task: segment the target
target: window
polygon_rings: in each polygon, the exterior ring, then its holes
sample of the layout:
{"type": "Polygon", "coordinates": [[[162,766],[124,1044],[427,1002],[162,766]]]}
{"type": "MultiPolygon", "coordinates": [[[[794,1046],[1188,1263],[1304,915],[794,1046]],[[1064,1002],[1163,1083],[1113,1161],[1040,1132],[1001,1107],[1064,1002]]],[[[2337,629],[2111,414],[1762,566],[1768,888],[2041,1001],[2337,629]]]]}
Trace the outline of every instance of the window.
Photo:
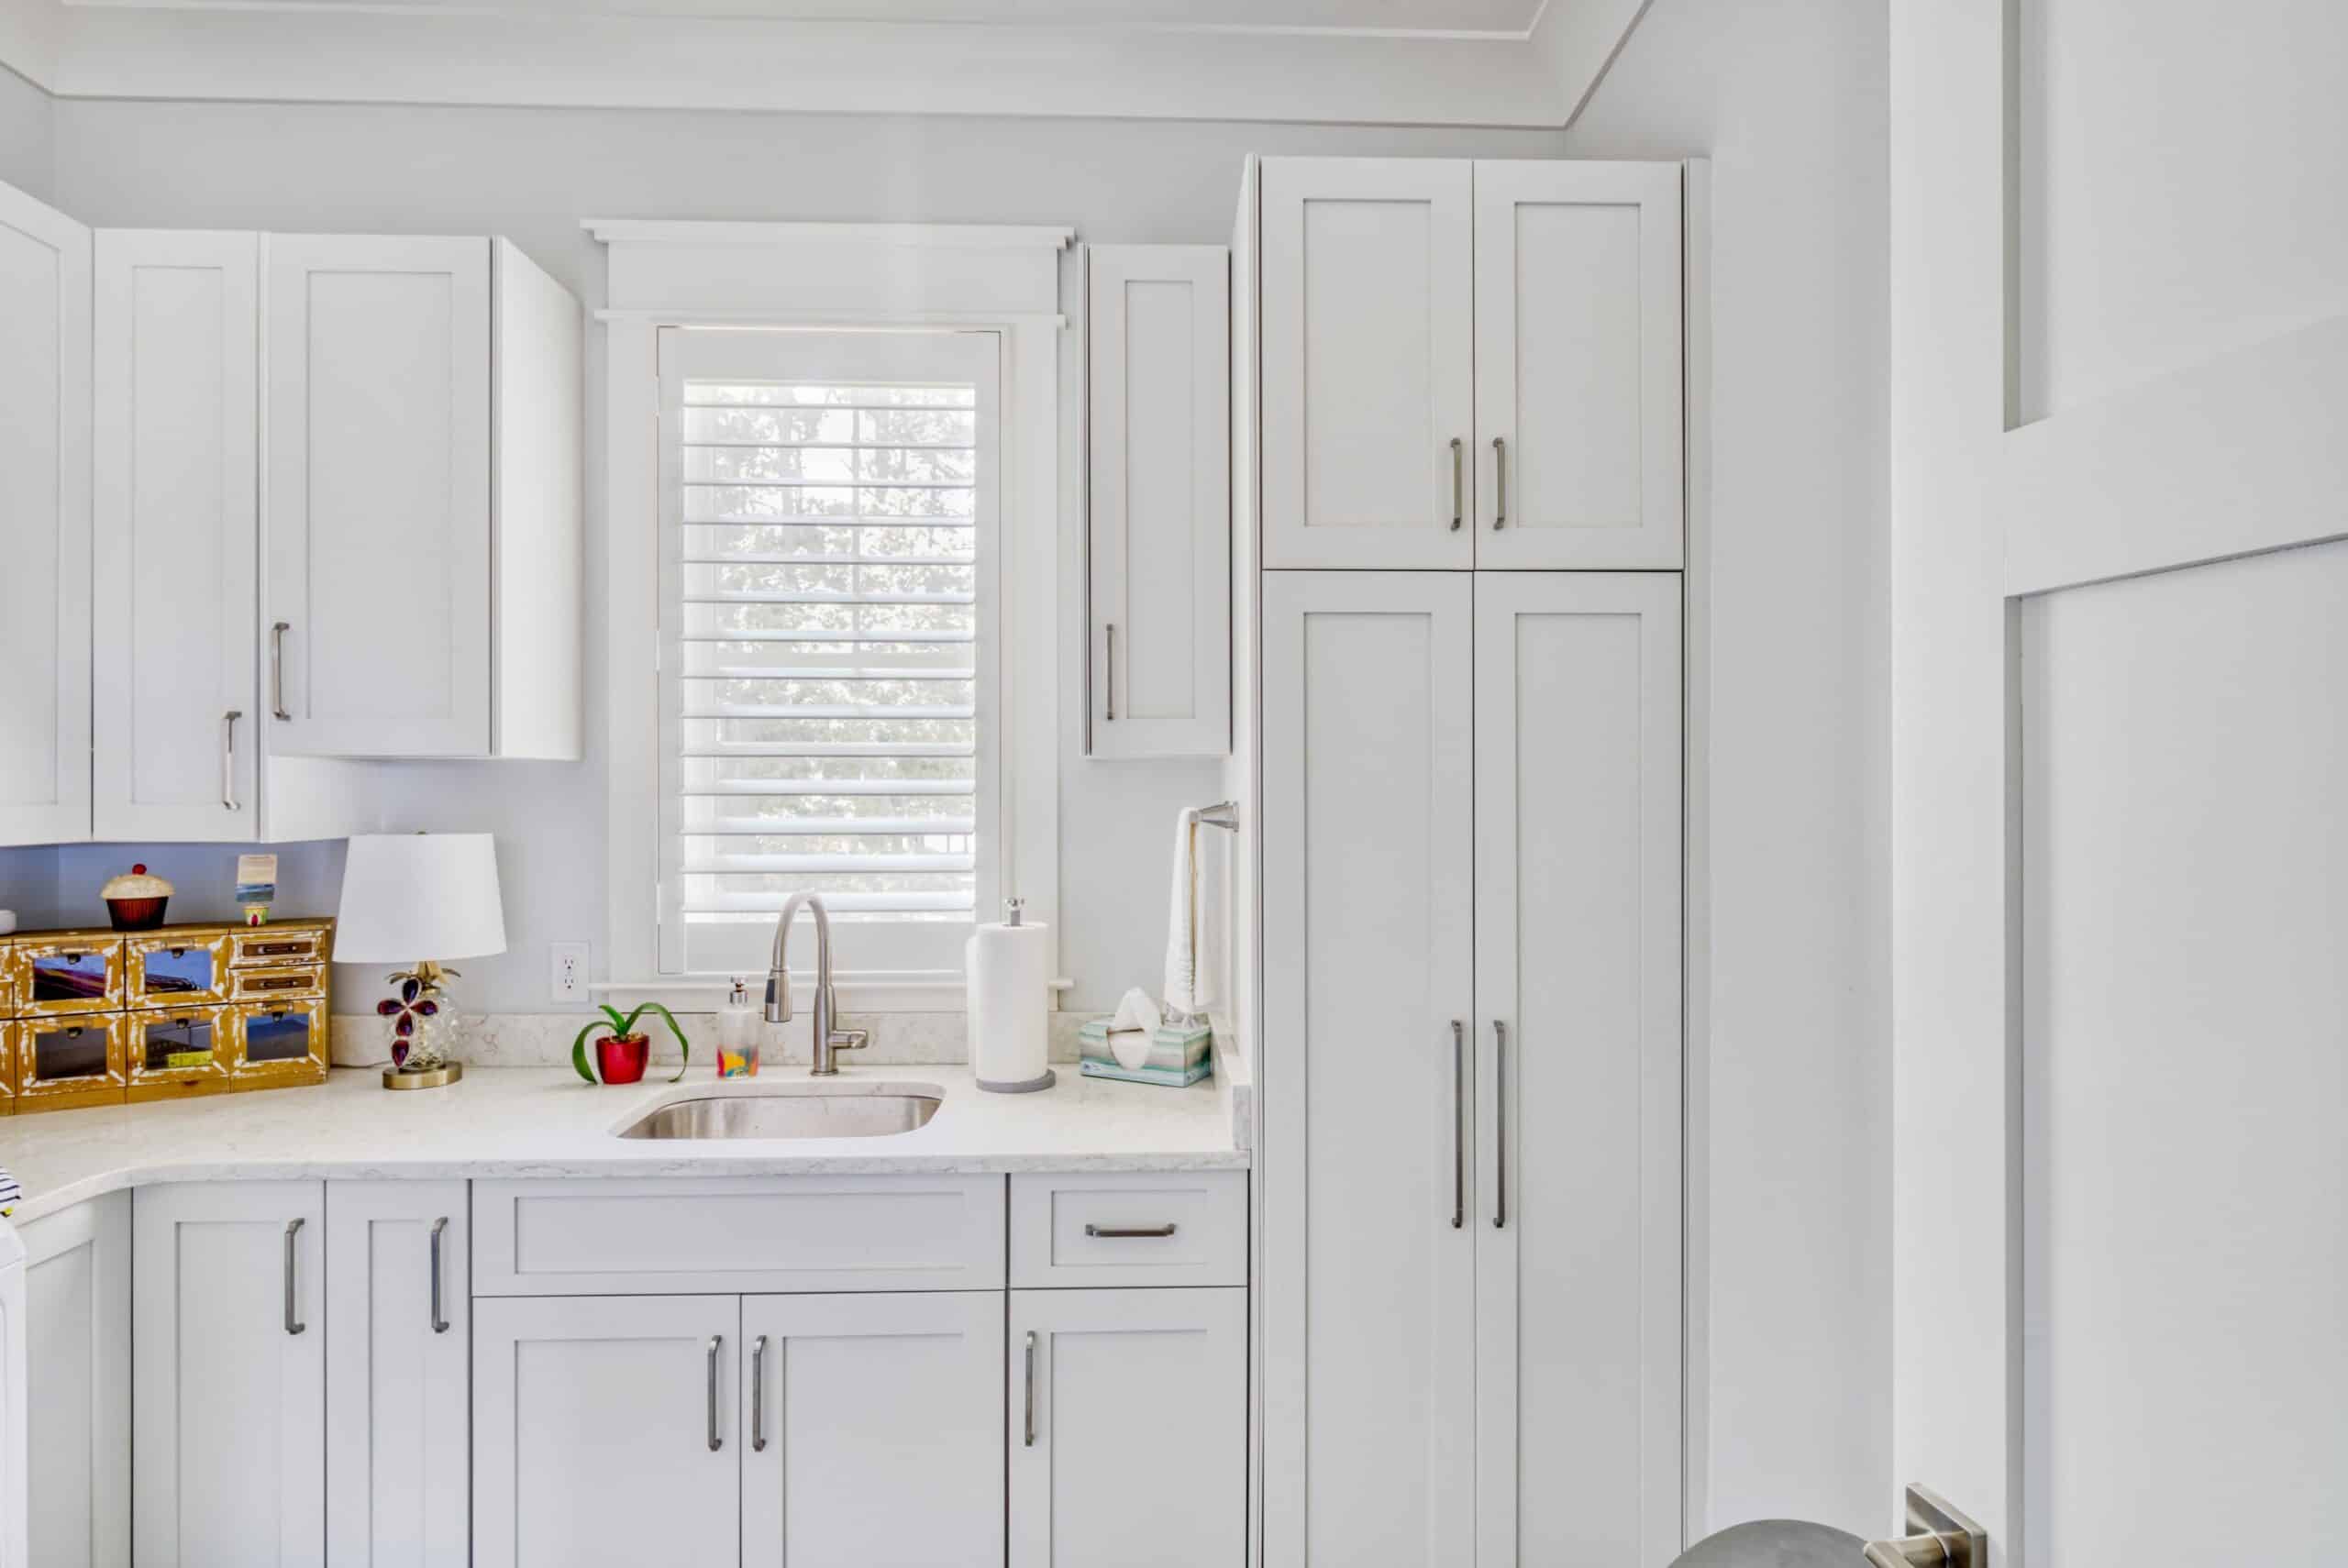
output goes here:
{"type": "Polygon", "coordinates": [[[1006,838],[1000,717],[1000,337],[991,331],[814,331],[670,328],[659,332],[659,968],[668,974],[762,971],[777,913],[792,892],[820,893],[832,915],[836,966],[855,973],[955,970],[976,911],[995,905],[1006,838]]]}

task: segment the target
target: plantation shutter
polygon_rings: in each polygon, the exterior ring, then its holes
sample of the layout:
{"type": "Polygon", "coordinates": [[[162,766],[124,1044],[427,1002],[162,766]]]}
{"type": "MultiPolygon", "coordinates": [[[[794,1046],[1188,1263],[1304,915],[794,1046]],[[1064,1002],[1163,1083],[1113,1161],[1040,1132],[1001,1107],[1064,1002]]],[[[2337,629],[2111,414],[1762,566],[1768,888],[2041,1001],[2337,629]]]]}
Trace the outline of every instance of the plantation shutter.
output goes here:
{"type": "Polygon", "coordinates": [[[823,333],[671,329],[662,334],[662,968],[672,973],[762,970],[776,915],[792,892],[818,893],[833,917],[839,966],[869,972],[953,968],[977,909],[990,903],[1001,849],[994,724],[997,407],[995,337],[967,332],[823,333]]]}

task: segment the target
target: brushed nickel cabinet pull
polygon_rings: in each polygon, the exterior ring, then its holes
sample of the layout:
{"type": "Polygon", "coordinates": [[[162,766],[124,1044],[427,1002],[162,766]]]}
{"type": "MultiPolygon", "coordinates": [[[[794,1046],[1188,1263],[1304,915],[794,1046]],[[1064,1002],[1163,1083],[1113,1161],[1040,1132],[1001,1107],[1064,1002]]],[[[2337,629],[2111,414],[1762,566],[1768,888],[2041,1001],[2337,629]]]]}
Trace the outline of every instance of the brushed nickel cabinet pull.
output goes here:
{"type": "Polygon", "coordinates": [[[1037,1337],[1035,1331],[1029,1330],[1024,1336],[1024,1446],[1033,1448],[1036,1442],[1036,1385],[1037,1337]]]}
{"type": "Polygon", "coordinates": [[[299,1318],[297,1271],[298,1235],[305,1221],[301,1216],[289,1221],[284,1231],[282,1264],[284,1331],[292,1337],[305,1333],[306,1326],[299,1318]]]}
{"type": "Polygon", "coordinates": [[[449,1222],[446,1216],[436,1220],[430,1233],[430,1276],[429,1309],[432,1331],[436,1334],[445,1334],[452,1325],[444,1316],[443,1253],[445,1233],[449,1222]]]}
{"type": "Polygon", "coordinates": [[[1104,687],[1105,700],[1105,722],[1113,722],[1116,719],[1115,701],[1115,659],[1116,628],[1114,623],[1106,623],[1104,627],[1106,642],[1104,687]]]}
{"type": "Polygon", "coordinates": [[[764,1432],[763,1364],[769,1339],[763,1334],[755,1338],[751,1367],[752,1386],[751,1397],[752,1447],[754,1452],[762,1452],[768,1445],[764,1432]]]}
{"type": "Polygon", "coordinates": [[[1461,1020],[1452,1020],[1451,1024],[1454,1074],[1454,1167],[1455,1187],[1451,1225],[1455,1230],[1464,1228],[1466,1176],[1466,1134],[1467,1099],[1464,1025],[1461,1020]]]}
{"type": "Polygon", "coordinates": [[[235,728],[242,711],[231,710],[224,713],[224,735],[222,792],[222,803],[225,809],[233,812],[241,809],[236,797],[235,743],[235,728]]]}
{"type": "Polygon", "coordinates": [[[1102,1239],[1130,1239],[1135,1238],[1159,1239],[1171,1237],[1177,1233],[1177,1224],[1169,1222],[1155,1227],[1131,1228],[1117,1228],[1104,1227],[1088,1222],[1085,1227],[1085,1233],[1089,1237],[1102,1239]]]}
{"type": "Polygon", "coordinates": [[[284,635],[290,628],[290,623],[277,620],[272,627],[272,713],[280,721],[289,721],[294,717],[284,706],[284,635]]]}
{"type": "Polygon", "coordinates": [[[723,1335],[712,1335],[705,1347],[707,1445],[709,1451],[714,1452],[723,1449],[723,1440],[718,1429],[718,1362],[723,1335]]]}
{"type": "Polygon", "coordinates": [[[1503,437],[1495,436],[1492,441],[1495,457],[1496,484],[1496,506],[1493,528],[1497,531],[1505,525],[1507,510],[1506,444],[1503,437]]]}
{"type": "Polygon", "coordinates": [[[1496,1110],[1495,1132],[1495,1181],[1496,1203],[1493,1222],[1495,1228],[1504,1228],[1507,1217],[1508,1104],[1506,1095],[1506,1066],[1507,1026],[1503,1021],[1494,1021],[1495,1038],[1495,1096],[1496,1110]]]}
{"type": "Polygon", "coordinates": [[[1451,531],[1459,531],[1463,525],[1464,513],[1464,444],[1461,438],[1454,437],[1449,443],[1452,470],[1452,516],[1450,524],[1451,531]]]}

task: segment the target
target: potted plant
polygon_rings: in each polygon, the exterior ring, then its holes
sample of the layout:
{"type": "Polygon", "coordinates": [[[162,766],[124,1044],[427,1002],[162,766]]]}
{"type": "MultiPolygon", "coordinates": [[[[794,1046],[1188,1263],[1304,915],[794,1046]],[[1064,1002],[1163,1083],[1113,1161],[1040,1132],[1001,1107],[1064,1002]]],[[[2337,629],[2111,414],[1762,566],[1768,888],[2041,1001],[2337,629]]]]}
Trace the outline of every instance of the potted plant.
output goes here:
{"type": "Polygon", "coordinates": [[[641,1081],[648,1060],[650,1040],[636,1027],[646,1011],[658,1013],[678,1041],[683,1056],[672,1083],[682,1079],[690,1056],[689,1040],[668,1008],[657,1002],[647,1001],[625,1014],[606,1003],[599,1007],[604,1016],[586,1024],[573,1040],[572,1063],[581,1077],[590,1083],[627,1084],[641,1081]],[[607,1032],[594,1042],[595,1051],[592,1066],[588,1051],[589,1037],[600,1029],[607,1032]]]}

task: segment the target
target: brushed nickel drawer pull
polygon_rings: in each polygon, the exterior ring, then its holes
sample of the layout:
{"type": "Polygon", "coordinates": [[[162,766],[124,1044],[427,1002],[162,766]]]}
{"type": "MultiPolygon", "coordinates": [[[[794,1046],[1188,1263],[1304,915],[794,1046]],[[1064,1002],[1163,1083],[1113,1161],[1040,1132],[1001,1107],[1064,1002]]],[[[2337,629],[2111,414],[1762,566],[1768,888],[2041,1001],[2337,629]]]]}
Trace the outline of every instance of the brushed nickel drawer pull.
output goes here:
{"type": "Polygon", "coordinates": [[[1455,1187],[1451,1227],[1456,1230],[1464,1228],[1466,1176],[1466,1131],[1467,1103],[1464,1025],[1461,1020],[1452,1020],[1451,1027],[1453,1051],[1455,1114],[1453,1120],[1455,1187]]]}
{"type": "Polygon", "coordinates": [[[1508,1102],[1506,1096],[1506,1068],[1507,1026],[1505,1021],[1495,1020],[1495,1176],[1496,1204],[1493,1223],[1496,1229],[1505,1227],[1507,1217],[1508,1102]]]}
{"type": "Polygon", "coordinates": [[[277,620],[272,626],[272,714],[279,721],[289,721],[294,717],[285,706],[284,694],[284,635],[290,628],[290,623],[277,620]]]}
{"type": "Polygon", "coordinates": [[[304,1218],[296,1217],[287,1223],[283,1235],[282,1279],[283,1285],[283,1327],[287,1335],[297,1336],[305,1331],[306,1324],[300,1320],[296,1275],[298,1235],[305,1223],[304,1218]]]}
{"type": "Polygon", "coordinates": [[[445,1334],[452,1325],[444,1316],[443,1293],[443,1258],[444,1238],[449,1220],[446,1216],[436,1220],[430,1233],[430,1322],[434,1334],[445,1334]]]}
{"type": "Polygon", "coordinates": [[[768,1336],[762,1334],[755,1338],[751,1367],[752,1384],[752,1451],[762,1452],[768,1445],[764,1431],[763,1363],[769,1341],[768,1336]]]}
{"type": "Polygon", "coordinates": [[[1464,512],[1464,443],[1460,437],[1453,437],[1449,444],[1452,471],[1452,514],[1449,530],[1457,531],[1463,526],[1464,512]]]}
{"type": "Polygon", "coordinates": [[[1035,1447],[1036,1435],[1036,1386],[1037,1337],[1035,1331],[1029,1331],[1024,1335],[1024,1447],[1035,1447]]]}
{"type": "Polygon", "coordinates": [[[1104,687],[1105,707],[1104,722],[1114,722],[1116,718],[1115,696],[1116,646],[1116,628],[1114,623],[1106,623],[1105,627],[1105,671],[1104,687]]]}
{"type": "Polygon", "coordinates": [[[1495,436],[1492,441],[1495,457],[1496,488],[1496,506],[1493,528],[1497,531],[1505,525],[1507,512],[1506,442],[1503,437],[1495,436]]]}
{"type": "Polygon", "coordinates": [[[1105,1227],[1088,1222],[1085,1227],[1085,1233],[1089,1237],[1102,1239],[1159,1239],[1171,1237],[1177,1233],[1177,1225],[1172,1221],[1155,1227],[1124,1228],[1105,1227]]]}
{"type": "Polygon", "coordinates": [[[222,803],[225,809],[233,812],[242,809],[236,796],[236,762],[235,732],[237,721],[242,717],[241,711],[230,710],[224,713],[224,736],[222,793],[222,803]]]}
{"type": "Polygon", "coordinates": [[[708,1340],[705,1352],[706,1364],[706,1396],[707,1449],[714,1453],[723,1448],[723,1440],[718,1428],[718,1362],[723,1335],[714,1335],[708,1340]]]}

